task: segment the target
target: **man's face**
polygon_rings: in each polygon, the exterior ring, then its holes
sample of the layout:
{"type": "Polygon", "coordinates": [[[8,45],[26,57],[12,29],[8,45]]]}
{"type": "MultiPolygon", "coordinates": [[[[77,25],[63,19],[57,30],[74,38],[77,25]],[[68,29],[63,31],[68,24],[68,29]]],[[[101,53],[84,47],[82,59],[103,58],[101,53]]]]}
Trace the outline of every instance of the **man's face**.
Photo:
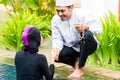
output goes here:
{"type": "Polygon", "coordinates": [[[56,9],[57,13],[60,17],[62,21],[64,21],[68,19],[70,19],[70,18],[72,14],[73,6],[66,7],[64,6],[57,6],[56,9]]]}

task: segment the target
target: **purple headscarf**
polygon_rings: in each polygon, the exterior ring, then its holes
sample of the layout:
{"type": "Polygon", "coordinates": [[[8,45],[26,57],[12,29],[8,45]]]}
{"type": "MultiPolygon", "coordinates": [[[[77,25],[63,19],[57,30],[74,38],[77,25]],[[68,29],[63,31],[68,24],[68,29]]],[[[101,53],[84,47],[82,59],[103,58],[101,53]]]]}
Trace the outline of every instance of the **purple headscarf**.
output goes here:
{"type": "Polygon", "coordinates": [[[22,34],[22,38],[24,45],[24,51],[27,52],[34,53],[38,52],[38,47],[40,46],[41,36],[40,38],[40,33],[39,29],[38,29],[35,27],[31,26],[27,26],[26,28],[25,26],[23,33],[22,34]]]}
{"type": "Polygon", "coordinates": [[[32,28],[31,26],[30,26],[26,26],[28,27],[25,27],[23,32],[22,35],[22,39],[24,43],[24,45],[27,45],[25,46],[29,45],[28,39],[27,36],[28,38],[28,33],[31,27],[32,28]]]}

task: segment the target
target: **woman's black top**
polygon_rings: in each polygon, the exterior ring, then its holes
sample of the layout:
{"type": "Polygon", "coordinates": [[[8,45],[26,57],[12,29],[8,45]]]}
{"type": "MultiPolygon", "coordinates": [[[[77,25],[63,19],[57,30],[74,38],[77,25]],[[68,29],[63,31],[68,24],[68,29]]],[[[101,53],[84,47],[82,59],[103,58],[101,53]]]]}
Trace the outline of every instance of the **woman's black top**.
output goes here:
{"type": "Polygon", "coordinates": [[[48,66],[47,60],[46,57],[42,54],[34,53],[30,54],[32,53],[26,53],[23,51],[19,51],[16,53],[15,60],[16,74],[16,80],[39,80],[45,78],[47,80],[52,80],[54,72],[54,66],[52,63],[49,68],[48,66]]]}

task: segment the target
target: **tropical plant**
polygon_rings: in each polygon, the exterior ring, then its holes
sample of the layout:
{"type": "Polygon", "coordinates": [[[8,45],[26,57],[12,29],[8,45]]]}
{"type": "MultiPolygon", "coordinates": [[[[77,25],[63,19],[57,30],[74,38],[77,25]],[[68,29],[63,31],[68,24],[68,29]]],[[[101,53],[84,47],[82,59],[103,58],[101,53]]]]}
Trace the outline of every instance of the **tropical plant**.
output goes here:
{"type": "Polygon", "coordinates": [[[116,68],[119,64],[120,66],[120,23],[117,18],[118,17],[113,14],[114,13],[109,12],[109,14],[106,14],[103,19],[101,17],[101,21],[103,29],[103,33],[100,35],[98,35],[96,36],[98,40],[100,43],[99,48],[96,52],[95,54],[91,55],[89,60],[91,65],[92,64],[94,64],[92,63],[99,65],[103,66],[101,67],[112,68],[116,68]]]}
{"type": "Polygon", "coordinates": [[[39,12],[37,13],[41,16],[46,15],[53,16],[55,13],[55,0],[0,0],[0,3],[4,4],[4,5],[8,11],[8,12],[11,16],[10,12],[13,11],[15,13],[21,11],[25,9],[28,9],[32,11],[30,12],[35,12],[33,11],[39,12]],[[8,5],[12,7],[12,10],[9,10],[7,6],[8,6],[8,5]]]}
{"type": "Polygon", "coordinates": [[[51,31],[50,22],[51,17],[49,16],[40,16],[40,18],[36,12],[32,13],[28,10],[25,10],[18,13],[10,15],[12,16],[6,20],[5,24],[3,24],[1,28],[0,39],[0,45],[3,49],[4,46],[5,49],[14,50],[16,51],[21,49],[22,48],[22,44],[21,35],[22,31],[25,26],[30,25],[37,27],[38,27],[39,31],[40,30],[43,37],[49,37],[47,36],[51,35],[51,31]]]}

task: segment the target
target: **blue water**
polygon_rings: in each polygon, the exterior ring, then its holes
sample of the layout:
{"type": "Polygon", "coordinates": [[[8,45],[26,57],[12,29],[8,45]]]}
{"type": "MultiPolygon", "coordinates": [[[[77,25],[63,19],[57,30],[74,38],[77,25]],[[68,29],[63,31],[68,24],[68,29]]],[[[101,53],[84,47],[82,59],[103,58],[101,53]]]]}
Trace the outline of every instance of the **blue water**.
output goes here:
{"type": "Polygon", "coordinates": [[[0,64],[0,80],[16,80],[16,75],[15,68],[16,67],[7,65],[3,64],[0,64]]]}

